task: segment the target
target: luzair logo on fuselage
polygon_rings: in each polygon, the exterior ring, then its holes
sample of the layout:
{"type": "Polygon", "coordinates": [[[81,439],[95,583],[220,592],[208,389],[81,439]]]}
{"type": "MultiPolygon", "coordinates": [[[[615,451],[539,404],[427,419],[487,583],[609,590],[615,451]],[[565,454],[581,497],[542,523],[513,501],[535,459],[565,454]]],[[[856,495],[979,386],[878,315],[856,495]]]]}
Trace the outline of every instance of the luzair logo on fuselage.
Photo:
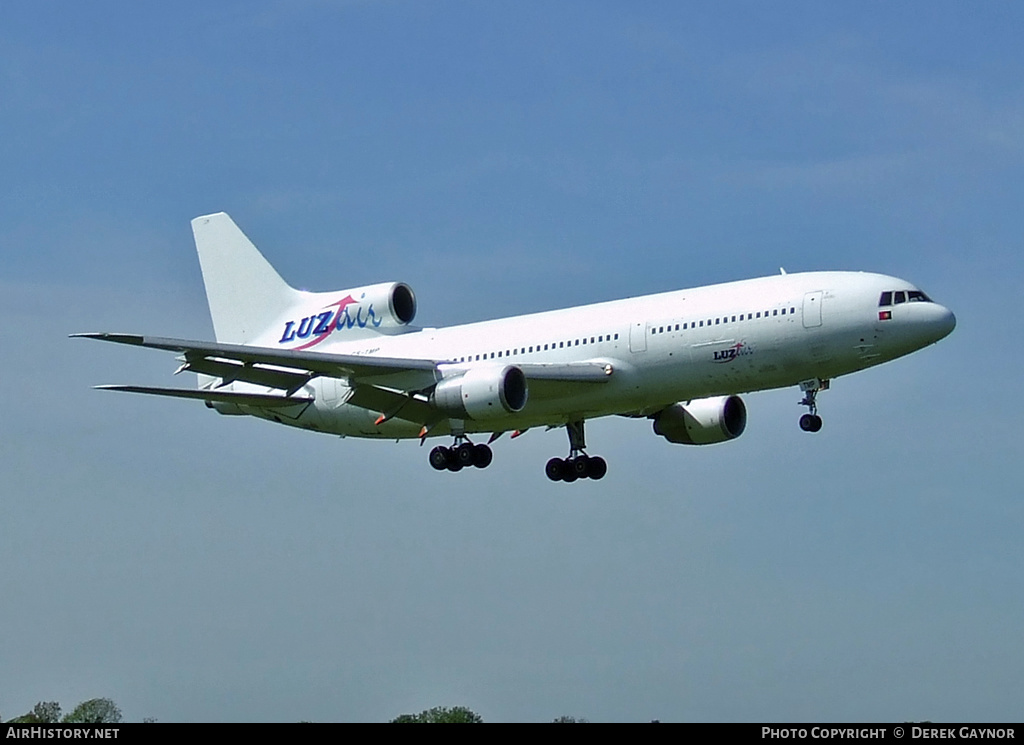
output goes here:
{"type": "Polygon", "coordinates": [[[352,310],[353,306],[359,306],[360,301],[355,299],[350,294],[340,300],[327,306],[320,312],[298,320],[290,320],[285,323],[282,335],[278,343],[283,344],[298,341],[304,342],[292,348],[296,350],[304,350],[320,344],[336,331],[343,331],[354,327],[363,328],[369,327],[378,328],[384,319],[377,316],[371,302],[366,308],[356,307],[352,310]]]}
{"type": "Polygon", "coordinates": [[[725,349],[717,350],[713,352],[713,362],[721,364],[733,362],[739,357],[753,354],[754,350],[752,346],[743,342],[739,342],[725,349]]]}

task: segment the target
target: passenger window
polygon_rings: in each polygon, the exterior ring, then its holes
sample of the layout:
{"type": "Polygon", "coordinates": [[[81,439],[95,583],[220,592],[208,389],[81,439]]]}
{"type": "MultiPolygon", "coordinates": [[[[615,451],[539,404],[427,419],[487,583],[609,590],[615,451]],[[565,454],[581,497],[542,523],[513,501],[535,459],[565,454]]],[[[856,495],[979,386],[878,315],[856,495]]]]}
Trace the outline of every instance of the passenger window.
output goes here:
{"type": "Polygon", "coordinates": [[[775,316],[779,315],[778,314],[778,310],[776,309],[775,311],[774,309],[772,315],[775,316]]]}

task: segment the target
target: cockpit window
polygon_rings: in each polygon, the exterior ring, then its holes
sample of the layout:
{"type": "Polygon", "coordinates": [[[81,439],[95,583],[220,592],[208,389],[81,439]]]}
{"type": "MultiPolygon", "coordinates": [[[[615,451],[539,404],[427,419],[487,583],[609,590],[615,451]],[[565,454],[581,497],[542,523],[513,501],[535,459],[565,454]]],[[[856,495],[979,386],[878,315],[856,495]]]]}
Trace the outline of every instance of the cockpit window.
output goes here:
{"type": "Polygon", "coordinates": [[[907,302],[933,302],[926,294],[918,290],[911,290],[907,291],[888,291],[882,292],[879,303],[879,307],[884,307],[907,302]]]}

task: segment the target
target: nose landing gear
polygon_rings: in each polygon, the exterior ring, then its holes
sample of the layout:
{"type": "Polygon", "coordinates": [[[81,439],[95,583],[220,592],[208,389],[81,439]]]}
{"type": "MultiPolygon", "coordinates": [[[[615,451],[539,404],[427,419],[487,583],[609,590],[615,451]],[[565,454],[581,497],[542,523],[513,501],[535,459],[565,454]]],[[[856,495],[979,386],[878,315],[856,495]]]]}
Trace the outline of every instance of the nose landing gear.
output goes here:
{"type": "Polygon", "coordinates": [[[570,443],[570,456],[564,459],[554,457],[548,461],[545,467],[545,472],[548,478],[553,481],[562,481],[570,483],[582,478],[587,478],[598,480],[604,477],[607,472],[607,462],[599,456],[589,456],[585,453],[584,420],[579,421],[567,423],[566,427],[570,443]]]}
{"type": "Polygon", "coordinates": [[[802,430],[808,432],[818,432],[822,427],[822,419],[817,413],[816,395],[819,391],[828,389],[830,380],[814,379],[799,383],[805,395],[800,404],[808,407],[809,413],[802,415],[799,420],[799,425],[802,430]]]}

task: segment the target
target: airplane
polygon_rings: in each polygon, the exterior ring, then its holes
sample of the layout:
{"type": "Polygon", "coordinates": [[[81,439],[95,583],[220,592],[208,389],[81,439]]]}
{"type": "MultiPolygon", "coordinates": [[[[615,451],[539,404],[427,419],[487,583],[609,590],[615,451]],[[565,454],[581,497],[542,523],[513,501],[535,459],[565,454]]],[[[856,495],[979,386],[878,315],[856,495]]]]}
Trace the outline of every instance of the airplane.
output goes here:
{"type": "Polygon", "coordinates": [[[956,327],[953,313],[904,280],[880,274],[842,271],[795,273],[778,275],[443,328],[414,327],[417,305],[414,291],[404,282],[390,282],[332,292],[308,292],[290,287],[226,213],[195,217],[192,224],[216,340],[212,342],[115,333],[82,333],[74,336],[176,352],[181,363],[175,374],[186,371],[198,374],[197,389],[107,385],[96,388],[200,400],[222,415],[246,415],[333,435],[396,440],[452,437],[452,446],[438,445],[428,453],[432,468],[456,472],[468,467],[485,468],[492,462],[491,444],[506,432],[515,438],[532,428],[566,428],[569,456],[549,459],[544,472],[553,482],[604,478],[608,465],[602,457],[586,454],[585,421],[612,415],[652,420],[654,433],[675,444],[705,445],[733,440],[744,432],[748,414],[741,393],[797,386],[803,393],[800,429],[811,433],[822,429],[816,397],[835,378],[901,357],[941,340],[956,327]]]}

